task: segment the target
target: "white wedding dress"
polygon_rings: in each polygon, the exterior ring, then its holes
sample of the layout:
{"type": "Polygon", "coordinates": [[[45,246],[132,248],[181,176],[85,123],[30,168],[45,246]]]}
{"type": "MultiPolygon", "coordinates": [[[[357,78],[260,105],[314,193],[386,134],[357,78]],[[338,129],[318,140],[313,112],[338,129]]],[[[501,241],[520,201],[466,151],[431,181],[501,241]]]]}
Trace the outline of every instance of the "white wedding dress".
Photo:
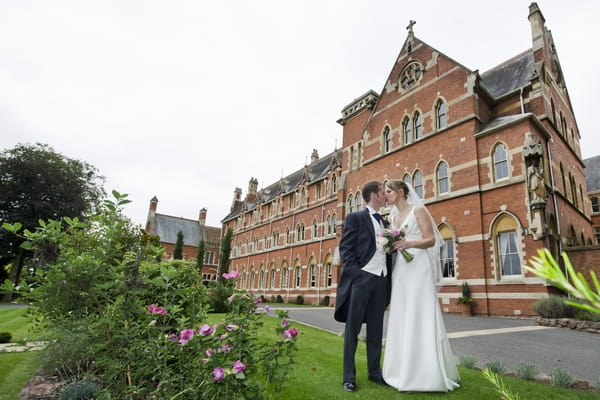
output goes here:
{"type": "MultiPolygon", "coordinates": [[[[388,319],[388,323],[382,372],[384,380],[391,386],[401,391],[438,392],[446,392],[458,388],[460,379],[456,365],[456,361],[450,346],[438,302],[433,270],[434,265],[427,250],[423,249],[409,248],[409,252],[415,256],[411,262],[406,262],[401,253],[397,254],[392,273],[392,291],[388,319]]],[[[417,240],[422,238],[414,212],[414,206],[399,228],[405,230],[405,240],[417,240]]]]}

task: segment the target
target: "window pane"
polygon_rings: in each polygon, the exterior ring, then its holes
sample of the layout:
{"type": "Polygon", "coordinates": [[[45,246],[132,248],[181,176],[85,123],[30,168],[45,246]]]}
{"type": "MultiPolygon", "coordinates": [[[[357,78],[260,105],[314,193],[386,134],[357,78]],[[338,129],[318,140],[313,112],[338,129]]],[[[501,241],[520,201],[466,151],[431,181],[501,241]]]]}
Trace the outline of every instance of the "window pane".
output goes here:
{"type": "Polygon", "coordinates": [[[404,120],[404,124],[403,128],[404,134],[404,143],[406,144],[410,144],[412,141],[412,133],[410,120],[408,118],[404,120]]]}
{"type": "Polygon", "coordinates": [[[499,145],[495,147],[494,156],[494,164],[495,172],[494,170],[496,180],[506,178],[508,177],[508,167],[506,151],[503,145],[499,145]]]}
{"type": "Polygon", "coordinates": [[[447,122],[446,113],[446,106],[444,102],[439,102],[437,109],[437,125],[438,129],[442,129],[446,127],[447,122]]]}
{"type": "Polygon", "coordinates": [[[521,275],[520,259],[517,247],[517,237],[516,232],[503,232],[498,235],[498,241],[499,255],[502,275],[521,275]]]}
{"type": "Polygon", "coordinates": [[[422,199],[423,197],[423,186],[422,175],[420,171],[416,171],[414,175],[413,180],[413,187],[418,196],[422,199]]]}
{"type": "Polygon", "coordinates": [[[420,139],[423,135],[422,117],[421,117],[420,113],[416,113],[414,117],[414,125],[415,135],[415,139],[420,139]]]}

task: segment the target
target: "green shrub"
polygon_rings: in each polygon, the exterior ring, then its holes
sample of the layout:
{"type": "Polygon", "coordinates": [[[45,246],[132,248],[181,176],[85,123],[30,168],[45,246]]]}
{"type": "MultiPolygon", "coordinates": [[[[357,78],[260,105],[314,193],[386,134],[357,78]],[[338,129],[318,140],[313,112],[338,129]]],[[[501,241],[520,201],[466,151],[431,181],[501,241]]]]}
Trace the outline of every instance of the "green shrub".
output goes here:
{"type": "Polygon", "coordinates": [[[0,343],[8,343],[11,341],[12,337],[11,333],[7,332],[0,332],[0,343]]]}
{"type": "Polygon", "coordinates": [[[473,356],[464,355],[460,357],[460,366],[465,368],[474,369],[476,365],[476,360],[473,356]]]}
{"type": "Polygon", "coordinates": [[[329,306],[330,298],[330,296],[329,295],[325,295],[319,303],[319,305],[324,306],[329,306]]]}
{"type": "Polygon", "coordinates": [[[532,304],[532,307],[536,313],[545,318],[573,318],[579,310],[575,307],[563,303],[566,298],[563,296],[551,295],[548,297],[540,300],[532,304]]]}
{"type": "Polygon", "coordinates": [[[516,370],[517,376],[522,379],[531,381],[535,379],[535,378],[540,372],[539,367],[535,365],[522,362],[517,365],[516,370]]]}
{"type": "Polygon", "coordinates": [[[302,295],[298,295],[296,298],[295,303],[296,304],[300,305],[304,304],[304,299],[302,295]]]}
{"type": "Polygon", "coordinates": [[[550,374],[551,379],[554,386],[562,387],[566,388],[570,387],[573,383],[573,379],[571,375],[567,372],[556,367],[550,374]]]}
{"type": "Polygon", "coordinates": [[[94,398],[94,394],[99,390],[98,386],[94,383],[86,379],[69,384],[59,391],[59,400],[85,400],[94,398]]]}
{"type": "Polygon", "coordinates": [[[283,303],[283,297],[281,295],[277,295],[275,301],[277,303],[283,303]]]}
{"type": "Polygon", "coordinates": [[[494,359],[495,360],[490,360],[485,363],[485,367],[491,371],[497,374],[502,374],[505,372],[505,368],[503,364],[498,360],[494,359]]]}

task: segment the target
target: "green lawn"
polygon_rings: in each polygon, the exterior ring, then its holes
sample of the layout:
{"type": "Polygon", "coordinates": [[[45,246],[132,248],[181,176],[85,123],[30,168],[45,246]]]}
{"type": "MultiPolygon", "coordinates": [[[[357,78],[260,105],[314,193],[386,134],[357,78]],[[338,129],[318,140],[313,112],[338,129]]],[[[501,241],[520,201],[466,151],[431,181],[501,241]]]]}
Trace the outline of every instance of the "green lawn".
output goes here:
{"type": "MultiPolygon", "coordinates": [[[[0,353],[0,400],[17,400],[22,387],[32,378],[40,365],[39,352],[27,352],[25,353],[0,353]]],[[[0,332],[10,332],[12,336],[12,342],[35,339],[35,335],[32,331],[33,324],[30,318],[26,317],[27,308],[10,308],[8,309],[0,309],[0,332]]]]}
{"type": "MultiPolygon", "coordinates": [[[[460,369],[462,380],[460,389],[450,393],[400,393],[389,387],[382,387],[367,380],[365,346],[361,341],[357,353],[357,385],[359,390],[355,393],[345,392],[342,388],[342,350],[343,338],[337,335],[303,325],[294,324],[299,330],[297,362],[290,373],[287,387],[275,396],[274,399],[299,400],[331,400],[344,399],[360,400],[373,399],[377,400],[396,399],[442,399],[484,400],[489,399],[500,400],[500,396],[478,370],[460,369]]],[[[16,400],[21,387],[32,377],[39,366],[38,352],[13,354],[0,354],[0,400],[16,400]]],[[[551,400],[585,400],[600,399],[600,393],[589,393],[559,388],[506,376],[501,377],[514,393],[518,393],[522,400],[538,399],[551,400]]],[[[13,315],[15,309],[0,310],[0,331],[10,324],[7,317],[11,314],[15,330],[27,333],[28,320],[22,316],[23,309],[13,315]]],[[[265,318],[264,336],[270,335],[278,320],[274,318],[265,318]]],[[[209,315],[210,322],[220,321],[221,315],[209,315]]]]}
{"type": "Polygon", "coordinates": [[[18,342],[24,340],[28,341],[35,340],[38,335],[34,333],[32,320],[26,315],[28,308],[12,308],[0,309],[0,332],[9,332],[12,336],[11,342],[18,342]]]}

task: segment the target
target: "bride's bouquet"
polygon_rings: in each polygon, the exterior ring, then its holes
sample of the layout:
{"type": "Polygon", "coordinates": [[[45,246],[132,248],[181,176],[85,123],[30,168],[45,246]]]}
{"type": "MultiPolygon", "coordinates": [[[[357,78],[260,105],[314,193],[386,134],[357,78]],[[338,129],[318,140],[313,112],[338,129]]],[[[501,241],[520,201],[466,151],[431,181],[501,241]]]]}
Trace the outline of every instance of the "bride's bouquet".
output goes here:
{"type": "MultiPolygon", "coordinates": [[[[406,233],[401,229],[389,228],[385,228],[380,235],[385,241],[383,244],[383,248],[385,252],[389,254],[393,252],[394,248],[393,246],[396,241],[404,239],[406,233]]],[[[404,258],[406,262],[410,262],[413,260],[414,256],[405,249],[400,252],[404,258]]]]}

